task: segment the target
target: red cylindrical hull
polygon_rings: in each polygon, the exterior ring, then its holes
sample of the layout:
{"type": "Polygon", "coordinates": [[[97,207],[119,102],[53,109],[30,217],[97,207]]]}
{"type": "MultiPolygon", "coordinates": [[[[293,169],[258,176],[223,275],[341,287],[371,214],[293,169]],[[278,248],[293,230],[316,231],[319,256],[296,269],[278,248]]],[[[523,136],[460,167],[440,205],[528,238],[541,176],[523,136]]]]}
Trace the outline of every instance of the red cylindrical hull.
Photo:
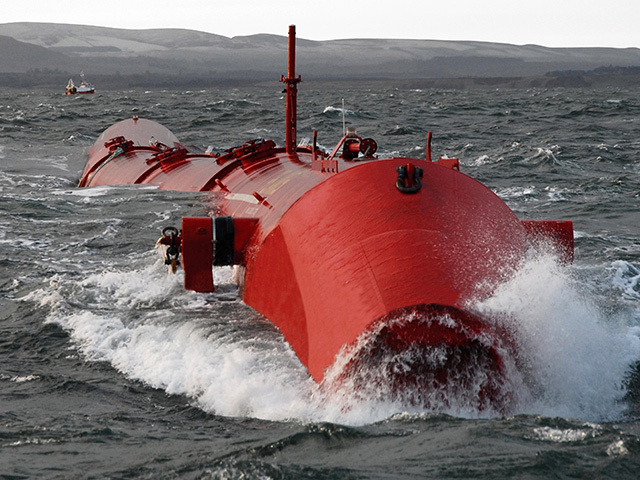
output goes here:
{"type": "MultiPolygon", "coordinates": [[[[251,142],[218,156],[188,154],[171,132],[154,122],[135,118],[116,124],[105,132],[92,149],[80,186],[144,183],[175,190],[211,192],[211,211],[243,220],[250,230],[245,230],[233,256],[242,267],[241,292],[244,301],[276,324],[315,380],[321,381],[342,350],[350,358],[344,372],[357,372],[371,355],[420,347],[425,352],[436,347],[445,349],[440,366],[419,360],[412,367],[397,374],[392,383],[422,385],[450,381],[449,368],[485,369],[477,375],[486,379],[481,397],[498,398],[496,387],[503,372],[503,356],[511,354],[508,334],[490,321],[471,314],[473,302],[488,294],[516,267],[527,247],[527,231],[509,208],[488,188],[457,170],[420,159],[392,158],[359,162],[329,159],[306,148],[290,153],[266,141],[251,142]],[[402,188],[399,174],[404,167],[409,172],[424,172],[402,188]],[[352,349],[367,334],[374,337],[359,354],[352,349]]],[[[211,269],[211,248],[190,234],[197,252],[185,259],[190,268],[211,269]]]]}

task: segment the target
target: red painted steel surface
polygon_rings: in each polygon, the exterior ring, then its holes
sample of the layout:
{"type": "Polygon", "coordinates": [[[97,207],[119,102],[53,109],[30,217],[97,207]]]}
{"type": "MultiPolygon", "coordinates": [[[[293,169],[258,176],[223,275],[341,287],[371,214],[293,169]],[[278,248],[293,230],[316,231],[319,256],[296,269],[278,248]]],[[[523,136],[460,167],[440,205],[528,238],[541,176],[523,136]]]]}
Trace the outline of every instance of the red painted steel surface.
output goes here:
{"type": "Polygon", "coordinates": [[[207,217],[183,217],[182,222],[181,236],[182,244],[182,260],[185,273],[185,288],[200,292],[213,291],[213,280],[212,267],[214,259],[214,254],[212,238],[213,238],[213,226],[212,219],[207,217]]]}
{"type": "Polygon", "coordinates": [[[574,256],[574,246],[573,223],[567,220],[523,220],[522,223],[529,237],[538,242],[547,242],[543,247],[554,249],[556,254],[565,262],[569,263],[573,262],[574,256]]]}

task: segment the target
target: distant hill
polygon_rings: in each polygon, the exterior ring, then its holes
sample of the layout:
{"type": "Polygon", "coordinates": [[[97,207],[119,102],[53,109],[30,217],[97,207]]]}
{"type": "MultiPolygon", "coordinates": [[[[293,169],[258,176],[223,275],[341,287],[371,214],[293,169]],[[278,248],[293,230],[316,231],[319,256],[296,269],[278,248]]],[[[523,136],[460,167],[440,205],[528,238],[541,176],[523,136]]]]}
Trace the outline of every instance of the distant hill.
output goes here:
{"type": "Polygon", "coordinates": [[[19,73],[34,69],[65,69],[76,68],[76,62],[70,57],[43,47],[19,41],[9,36],[0,35],[0,57],[2,60],[0,63],[0,71],[5,72],[15,72],[19,73]]]}
{"type": "MultiPolygon", "coordinates": [[[[199,84],[227,82],[252,82],[277,79],[286,71],[287,41],[285,36],[261,34],[229,38],[214,34],[182,29],[131,30],[86,26],[40,23],[0,23],[0,73],[13,77],[20,73],[30,73],[35,78],[51,77],[49,81],[61,82],[83,70],[94,82],[97,77],[111,85],[147,82],[162,84],[199,84]]],[[[551,72],[565,71],[582,72],[604,67],[640,67],[640,48],[550,48],[533,45],[522,46],[484,42],[420,40],[354,39],[323,41],[313,41],[297,38],[297,70],[306,80],[392,80],[411,81],[444,79],[466,79],[465,84],[478,83],[467,79],[545,77],[551,72]]]]}

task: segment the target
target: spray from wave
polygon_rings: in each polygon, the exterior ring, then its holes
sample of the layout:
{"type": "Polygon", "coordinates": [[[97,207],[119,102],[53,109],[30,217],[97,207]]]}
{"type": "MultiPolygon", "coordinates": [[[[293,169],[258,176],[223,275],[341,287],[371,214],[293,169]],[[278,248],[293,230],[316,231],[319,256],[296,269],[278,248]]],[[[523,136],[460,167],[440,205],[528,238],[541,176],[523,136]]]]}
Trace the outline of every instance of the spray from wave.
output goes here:
{"type": "Polygon", "coordinates": [[[517,413],[543,414],[549,416],[574,417],[597,420],[610,420],[618,418],[627,410],[623,399],[626,392],[626,381],[631,367],[640,357],[640,341],[637,328],[630,322],[607,316],[590,296],[589,288],[579,276],[577,267],[562,266],[554,255],[537,253],[529,259],[510,281],[500,286],[493,296],[476,307],[488,317],[499,313],[501,319],[507,319],[510,329],[515,335],[527,384],[527,391],[517,408],[517,413]]]}

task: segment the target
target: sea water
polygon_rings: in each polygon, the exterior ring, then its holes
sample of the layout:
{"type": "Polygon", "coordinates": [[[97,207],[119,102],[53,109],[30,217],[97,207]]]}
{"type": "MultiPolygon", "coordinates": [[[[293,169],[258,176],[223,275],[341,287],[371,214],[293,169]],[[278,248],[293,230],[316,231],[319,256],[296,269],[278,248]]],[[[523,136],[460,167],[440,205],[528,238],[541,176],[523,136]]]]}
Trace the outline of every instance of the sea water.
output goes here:
{"type": "Polygon", "coordinates": [[[518,345],[524,371],[514,384],[517,397],[511,412],[475,411],[450,401],[427,409],[343,390],[329,391],[314,383],[276,328],[239,300],[232,267],[215,269],[216,293],[203,295],[183,290],[181,273],[170,275],[154,248],[163,226],[179,224],[181,216],[204,215],[207,194],[162,191],[135,186],[76,189],[88,149],[107,126],[135,115],[163,123],[192,151],[220,151],[261,136],[284,144],[284,99],[279,86],[236,89],[99,91],[93,96],[65,96],[58,92],[6,91],[0,94],[0,474],[5,478],[177,478],[272,479],[327,478],[638,478],[640,471],[640,206],[640,90],[588,89],[461,91],[396,89],[392,84],[363,88],[316,89],[304,83],[299,90],[298,140],[308,140],[316,128],[321,146],[330,151],[342,135],[343,122],[377,141],[380,154],[424,158],[427,131],[434,131],[433,155],[459,158],[462,172],[480,180],[502,198],[521,219],[573,219],[576,239],[575,262],[567,267],[545,249],[533,251],[516,274],[473,309],[507,318],[518,345]]]}

